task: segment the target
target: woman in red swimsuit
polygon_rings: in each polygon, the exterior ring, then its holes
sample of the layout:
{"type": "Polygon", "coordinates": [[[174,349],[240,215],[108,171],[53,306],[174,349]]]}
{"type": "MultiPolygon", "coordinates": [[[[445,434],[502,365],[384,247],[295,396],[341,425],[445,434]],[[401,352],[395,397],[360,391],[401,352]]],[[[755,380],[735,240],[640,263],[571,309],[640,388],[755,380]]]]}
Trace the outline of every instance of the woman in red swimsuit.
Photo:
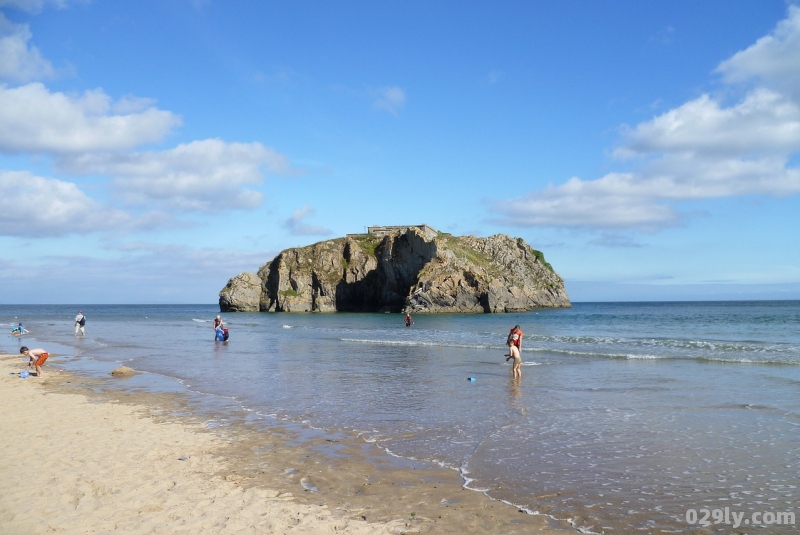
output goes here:
{"type": "Polygon", "coordinates": [[[518,378],[521,377],[521,349],[523,332],[521,330],[519,324],[510,330],[507,340],[507,343],[509,347],[509,355],[506,360],[513,359],[512,372],[514,378],[518,378]]]}

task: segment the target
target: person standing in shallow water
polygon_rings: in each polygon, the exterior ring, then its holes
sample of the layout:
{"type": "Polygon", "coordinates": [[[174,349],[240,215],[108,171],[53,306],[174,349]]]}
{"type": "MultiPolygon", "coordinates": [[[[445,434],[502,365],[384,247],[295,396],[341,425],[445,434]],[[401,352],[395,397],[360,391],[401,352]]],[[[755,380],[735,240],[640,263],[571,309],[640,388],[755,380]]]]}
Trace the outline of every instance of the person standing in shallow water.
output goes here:
{"type": "Polygon", "coordinates": [[[215,341],[226,341],[225,332],[226,330],[223,325],[223,321],[221,319],[220,315],[217,315],[213,322],[212,326],[215,332],[215,341]]]}
{"type": "Polygon", "coordinates": [[[85,327],[86,319],[82,312],[83,311],[79,311],[75,318],[75,337],[80,332],[82,336],[85,336],[85,327]]]}
{"type": "Polygon", "coordinates": [[[521,330],[519,325],[517,325],[511,329],[507,338],[507,344],[509,348],[509,354],[506,359],[506,361],[513,359],[512,368],[512,376],[515,378],[521,378],[521,355],[522,337],[523,333],[521,330]]]}

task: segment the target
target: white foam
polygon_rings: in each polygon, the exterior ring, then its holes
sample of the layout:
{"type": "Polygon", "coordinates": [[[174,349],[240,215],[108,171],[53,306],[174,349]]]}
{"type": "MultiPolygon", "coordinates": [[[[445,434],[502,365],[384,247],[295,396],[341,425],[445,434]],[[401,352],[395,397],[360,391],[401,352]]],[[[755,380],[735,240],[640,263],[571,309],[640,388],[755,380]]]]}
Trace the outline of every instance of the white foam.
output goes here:
{"type": "Polygon", "coordinates": [[[358,343],[366,343],[372,345],[407,346],[440,347],[452,347],[470,349],[505,349],[505,346],[484,344],[462,344],[443,342],[433,342],[402,340],[359,339],[353,338],[339,338],[340,341],[358,343]]]}

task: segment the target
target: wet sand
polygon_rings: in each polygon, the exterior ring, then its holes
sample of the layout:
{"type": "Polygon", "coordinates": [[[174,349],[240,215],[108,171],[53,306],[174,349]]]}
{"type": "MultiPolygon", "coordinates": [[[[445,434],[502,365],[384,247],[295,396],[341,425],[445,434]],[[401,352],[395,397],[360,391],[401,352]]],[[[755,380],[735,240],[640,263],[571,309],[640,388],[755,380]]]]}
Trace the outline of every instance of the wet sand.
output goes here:
{"type": "Polygon", "coordinates": [[[103,533],[117,531],[136,533],[350,533],[354,534],[411,533],[480,533],[497,534],[576,533],[571,527],[539,515],[528,514],[463,487],[459,473],[426,463],[397,460],[359,438],[324,432],[303,436],[295,429],[252,425],[243,411],[223,426],[209,426],[209,417],[193,410],[187,395],[129,392],[120,378],[86,378],[59,369],[57,355],[46,363],[42,377],[21,378],[14,373],[25,369],[26,360],[19,355],[0,355],[0,404],[6,410],[0,422],[0,474],[4,489],[0,496],[0,522],[4,533],[103,533]]]}

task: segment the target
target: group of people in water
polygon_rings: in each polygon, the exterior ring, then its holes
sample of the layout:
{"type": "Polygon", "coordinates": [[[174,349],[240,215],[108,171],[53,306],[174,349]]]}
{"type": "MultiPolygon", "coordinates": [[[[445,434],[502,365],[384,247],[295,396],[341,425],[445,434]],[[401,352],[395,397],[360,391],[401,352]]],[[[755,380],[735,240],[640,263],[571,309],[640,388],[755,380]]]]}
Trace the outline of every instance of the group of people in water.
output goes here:
{"type": "MultiPolygon", "coordinates": [[[[507,337],[506,344],[509,349],[509,353],[505,355],[507,362],[513,359],[512,366],[512,378],[521,378],[521,367],[522,361],[521,357],[522,343],[522,339],[523,333],[519,325],[515,325],[510,331],[507,337]]],[[[410,313],[405,314],[404,322],[406,327],[411,327],[414,323],[410,313]]]]}
{"type": "MultiPolygon", "coordinates": [[[[505,355],[506,361],[513,360],[512,365],[512,376],[515,378],[521,378],[521,366],[522,362],[521,355],[523,333],[519,325],[515,325],[510,331],[507,337],[506,344],[509,349],[509,353],[505,355]]],[[[215,332],[215,341],[228,341],[229,337],[228,329],[224,327],[221,317],[217,315],[213,322],[212,326],[215,332]]],[[[407,313],[404,318],[404,323],[406,327],[410,327],[415,323],[410,313],[407,313]]]]}
{"type": "MultiPolygon", "coordinates": [[[[519,325],[515,325],[509,332],[506,343],[510,351],[506,356],[506,361],[512,360],[512,377],[517,378],[521,377],[521,366],[522,362],[521,355],[523,333],[519,325]]],[[[41,367],[50,355],[43,349],[30,349],[24,346],[20,348],[20,353],[29,357],[28,369],[35,365],[37,376],[41,376],[41,367]]],[[[213,322],[212,326],[215,332],[215,341],[229,341],[229,331],[224,325],[220,315],[217,315],[213,322]]],[[[80,332],[85,337],[85,318],[80,310],[75,319],[75,336],[80,332]]],[[[17,326],[12,328],[11,335],[27,334],[28,332],[21,323],[17,326]]],[[[408,312],[404,319],[405,327],[411,327],[414,323],[413,319],[408,312]]]]}

